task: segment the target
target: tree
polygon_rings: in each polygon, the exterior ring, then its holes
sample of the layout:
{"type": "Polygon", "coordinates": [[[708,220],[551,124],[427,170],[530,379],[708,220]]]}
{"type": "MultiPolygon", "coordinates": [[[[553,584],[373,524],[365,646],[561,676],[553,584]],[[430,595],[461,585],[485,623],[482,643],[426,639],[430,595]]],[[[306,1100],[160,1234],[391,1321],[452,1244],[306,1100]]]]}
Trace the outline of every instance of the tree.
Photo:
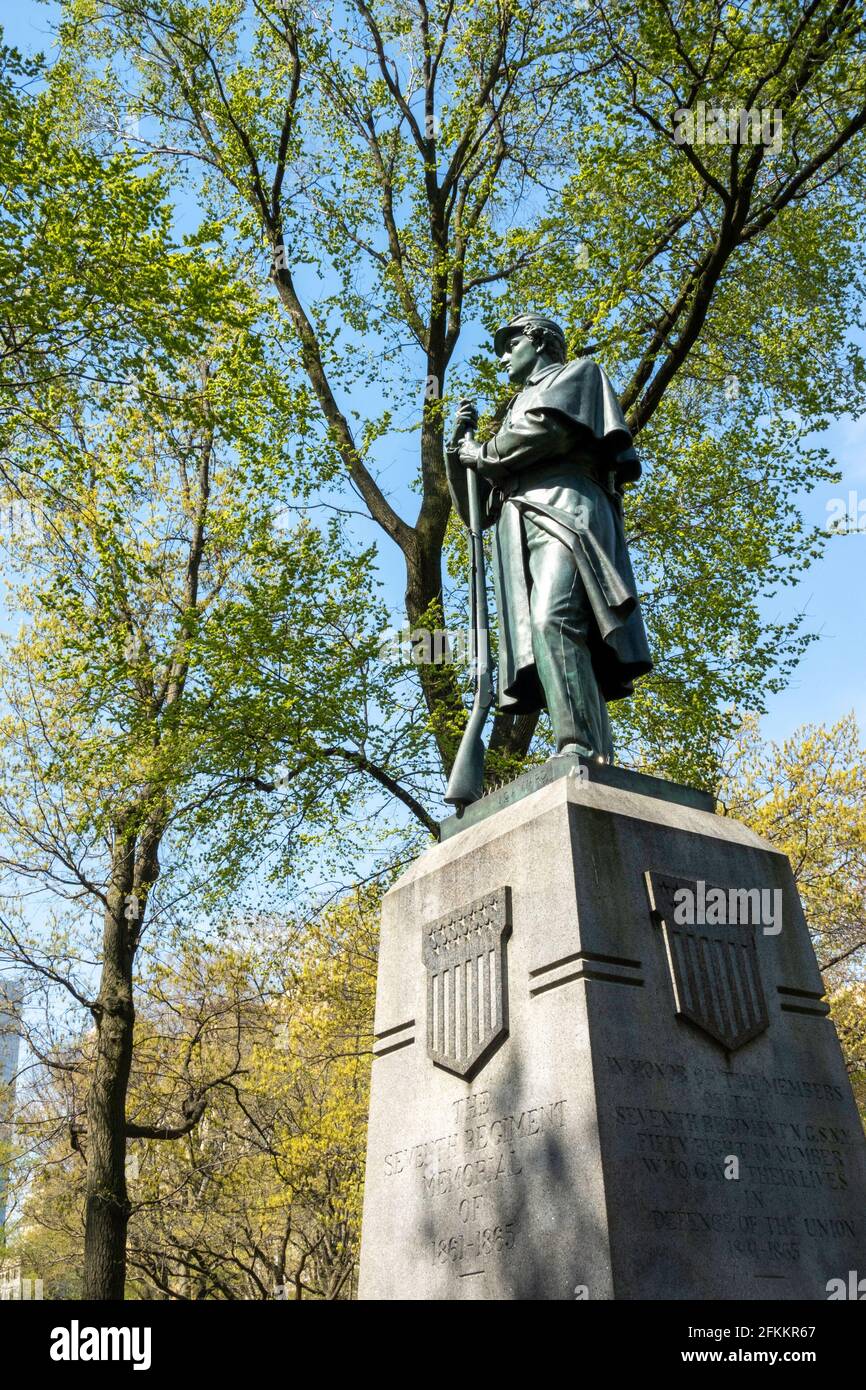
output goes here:
{"type": "Polygon", "coordinates": [[[805,725],[780,744],[761,740],[756,720],[748,721],[737,744],[730,752],[728,779],[722,790],[724,811],[743,820],[788,856],[816,947],[819,965],[832,987],[839,988],[855,978],[866,941],[866,755],[853,711],[830,727],[805,725]]]}
{"type": "Polygon", "coordinates": [[[757,719],[746,721],[735,744],[728,750],[726,781],[722,785],[723,811],[744,821],[788,856],[813,940],[856,1099],[866,1125],[866,1087],[864,1075],[866,1028],[866,997],[862,977],[863,952],[866,947],[866,764],[859,727],[853,712],[830,727],[805,725],[781,743],[762,740],[757,719]]]}
{"type": "Polygon", "coordinates": [[[837,991],[832,999],[832,1015],[846,1058],[848,1073],[863,1122],[866,1127],[866,988],[861,980],[845,985],[837,991]]]}
{"type": "MultiPolygon", "coordinates": [[[[15,537],[14,558],[23,575],[11,599],[21,621],[19,635],[6,640],[0,725],[0,862],[9,909],[1,920],[4,954],[67,991],[93,1019],[85,1125],[87,1167],[84,1294],[92,1298],[122,1298],[129,1203],[124,1174],[128,1139],[178,1140],[203,1116],[210,1086],[191,1080],[171,1120],[138,1123],[126,1111],[133,1056],[136,961],[147,932],[156,952],[176,894],[205,906],[268,854],[267,825],[243,814],[244,793],[257,783],[259,749],[245,728],[251,706],[263,720],[267,702],[284,702],[307,752],[341,734],[342,704],[308,699],[323,678],[362,706],[370,647],[360,637],[368,611],[367,556],[348,552],[335,525],[324,535],[305,522],[284,533],[275,526],[283,404],[278,383],[256,374],[254,345],[238,350],[244,315],[224,309],[236,325],[215,323],[211,356],[177,369],[171,383],[154,368],[144,375],[133,398],[90,401],[87,411],[71,411],[40,474],[55,500],[39,533],[15,537]],[[279,645],[283,677],[275,693],[258,643],[267,654],[279,645]],[[50,922],[22,922],[26,902],[39,901],[50,922]]],[[[312,765],[281,788],[271,832],[284,840],[293,818],[303,824],[307,845],[331,827],[341,804],[339,785],[324,791],[312,765]]]]}
{"type": "Polygon", "coordinates": [[[143,1146],[134,1193],[137,1203],[130,1230],[130,1264],[150,1285],[172,1296],[232,1298],[346,1298],[352,1290],[359,1240],[376,956],[378,894],[367,891],[347,897],[313,922],[256,924],[255,940],[221,948],[205,959],[187,960],[180,979],[167,985],[172,1002],[199,997],[198,978],[209,980],[200,997],[219,997],[228,979],[239,981],[246,1000],[235,1037],[227,1032],[221,1054],[227,1071],[236,1048],[242,1064],[209,1109],[206,1124],[181,1147],[143,1146]]]}
{"type": "Polygon", "coordinates": [[[59,413],[74,395],[107,385],[134,385],[146,362],[163,368],[172,356],[192,355],[202,341],[202,307],[217,289],[207,259],[177,245],[171,233],[172,214],[163,178],[129,149],[104,152],[80,136],[62,72],[0,44],[0,190],[0,440],[3,450],[0,479],[9,491],[5,503],[29,506],[39,473],[21,446],[55,430],[59,413]]]}
{"type": "MultiPolygon", "coordinates": [[[[375,724],[383,674],[375,657],[383,622],[364,549],[346,547],[338,520],[320,532],[303,513],[294,529],[285,525],[293,418],[300,405],[267,355],[278,335],[253,329],[253,300],[206,230],[178,245],[163,177],[141,170],[139,157],[102,148],[84,129],[82,108],[61,67],[49,73],[6,52],[0,96],[9,119],[0,157],[5,188],[0,247],[15,292],[0,303],[4,334],[2,502],[13,509],[14,524],[5,535],[9,608],[22,627],[6,643],[0,752],[0,934],[3,951],[49,996],[32,1012],[28,1037],[36,1059],[63,1077],[71,1028],[57,993],[89,1012],[95,1025],[76,1064],[63,1132],[86,1158],[85,1291],[90,1298],[122,1296],[129,1201],[124,1172],[128,1143],[149,1130],[127,1112],[142,944],[161,951],[173,894],[205,911],[271,857],[274,875],[304,872],[303,853],[346,869],[353,856],[346,831],[346,776],[366,775],[381,807],[396,797],[424,813],[407,780],[397,785],[377,763],[377,752],[402,728],[412,740],[412,708],[381,739],[375,724]],[[291,777],[278,768],[291,749],[291,777]]],[[[155,1144],[184,1137],[203,1115],[210,1091],[207,1077],[180,1095],[171,1118],[154,1117],[155,1144]]],[[[357,854],[369,857],[369,820],[358,803],[357,854]]]]}
{"type": "MultiPolygon", "coordinates": [[[[497,396],[491,363],[468,358],[478,333],[529,302],[565,317],[572,349],[599,352],[620,384],[629,419],[650,466],[648,482],[628,503],[628,526],[639,558],[658,670],[618,720],[625,755],[664,772],[715,784],[719,738],[736,726],[735,707],[759,707],[783,683],[807,639],[796,622],[766,623],[760,597],[791,581],[821,550],[792,499],[834,473],[825,453],[804,443],[807,433],[862,399],[863,364],[847,330],[862,319],[863,285],[858,252],[866,113],[862,24],[855,0],[663,6],[614,0],[579,8],[553,0],[357,1],[308,14],[291,0],[220,5],[171,0],[70,0],[62,32],[70,51],[97,68],[92,90],[143,114],[160,133],[143,138],[155,158],[202,173],[200,200],[249,258],[251,273],[269,277],[292,327],[292,364],[309,397],[306,438],[320,447],[308,482],[337,507],[356,501],[403,558],[406,614],[412,627],[437,627],[452,605],[445,574],[450,506],[441,458],[447,401],[471,389],[497,396]],[[770,144],[753,134],[702,146],[682,136],[705,107],[784,114],[770,144]],[[393,459],[406,456],[408,489],[393,480],[393,459]],[[401,444],[407,430],[415,439],[414,462],[401,444]]],[[[430,729],[447,771],[464,717],[452,668],[424,663],[418,667],[430,729]]],[[[492,755],[525,756],[535,722],[497,717],[491,740],[492,755]]]]}
{"type": "MultiPolygon", "coordinates": [[[[168,1121],[180,1110],[191,1086],[209,1087],[207,1113],[177,1144],[141,1137],[129,1146],[126,1166],[130,1195],[127,1290],[131,1297],[183,1299],[345,1298],[351,1295],[357,1261],[375,979],[378,893],[367,890],[340,901],[313,922],[263,918],[226,922],[221,937],[188,943],[179,960],[150,960],[141,971],[133,1063],[127,1106],[135,1123],[168,1121]]],[[[66,1069],[41,1075],[20,1115],[21,1136],[41,1151],[25,1204],[25,1230],[15,1246],[44,1281],[48,1296],[63,1296],[70,1271],[80,1264],[84,1240],[85,1174],[80,1155],[71,1154],[62,1126],[74,1105],[70,1081],[91,1047],[86,1038],[65,1053],[66,1069]]]]}

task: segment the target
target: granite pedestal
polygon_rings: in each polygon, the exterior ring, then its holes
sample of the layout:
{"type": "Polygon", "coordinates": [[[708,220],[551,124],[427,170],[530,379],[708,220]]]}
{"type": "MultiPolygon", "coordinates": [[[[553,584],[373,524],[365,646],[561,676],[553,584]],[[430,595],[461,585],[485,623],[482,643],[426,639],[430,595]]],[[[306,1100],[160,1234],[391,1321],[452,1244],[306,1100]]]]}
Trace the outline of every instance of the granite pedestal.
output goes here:
{"type": "Polygon", "coordinates": [[[361,1299],[826,1299],[831,1281],[866,1275],[866,1146],[788,861],[744,825],[714,812],[710,797],[620,771],[588,769],[576,761],[533,773],[523,792],[506,789],[445,824],[442,841],[422,855],[386,896],[383,912],[359,1290],[361,1299]]]}

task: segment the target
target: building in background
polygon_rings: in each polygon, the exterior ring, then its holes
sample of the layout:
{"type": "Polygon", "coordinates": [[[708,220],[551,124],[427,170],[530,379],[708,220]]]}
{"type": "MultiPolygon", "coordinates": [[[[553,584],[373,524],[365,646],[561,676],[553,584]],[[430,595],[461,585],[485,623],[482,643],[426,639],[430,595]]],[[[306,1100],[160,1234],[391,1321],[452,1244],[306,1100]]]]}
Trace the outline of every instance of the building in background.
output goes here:
{"type": "Polygon", "coordinates": [[[11,1114],[18,1063],[20,1039],[20,1006],[24,991],[19,981],[0,978],[0,1239],[4,1236],[6,1216],[6,1176],[1,1149],[11,1141],[11,1114]]]}
{"type": "Polygon", "coordinates": [[[0,1301],[42,1300],[44,1296],[43,1280],[22,1277],[22,1264],[20,1259],[9,1259],[0,1263],[0,1301]]]}

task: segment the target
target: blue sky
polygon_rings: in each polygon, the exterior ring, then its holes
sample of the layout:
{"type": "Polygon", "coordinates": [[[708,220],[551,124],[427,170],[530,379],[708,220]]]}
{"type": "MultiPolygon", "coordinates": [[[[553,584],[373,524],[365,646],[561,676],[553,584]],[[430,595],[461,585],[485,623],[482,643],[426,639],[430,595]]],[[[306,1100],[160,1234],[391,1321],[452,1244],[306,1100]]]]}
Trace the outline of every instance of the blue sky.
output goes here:
{"type": "Polygon", "coordinates": [[[851,502],[861,507],[860,531],[830,539],[824,559],[812,567],[796,589],[783,591],[766,609],[785,618],[804,610],[804,627],[821,635],[811,647],[786,690],[773,698],[764,727],[767,734],[776,739],[784,738],[804,722],[832,723],[853,708],[862,727],[866,728],[866,549],[866,416],[856,420],[841,420],[819,438],[843,470],[842,482],[837,486],[821,485],[803,504],[803,513],[808,523],[827,525],[829,505],[834,498],[843,499],[847,510],[851,502]]]}

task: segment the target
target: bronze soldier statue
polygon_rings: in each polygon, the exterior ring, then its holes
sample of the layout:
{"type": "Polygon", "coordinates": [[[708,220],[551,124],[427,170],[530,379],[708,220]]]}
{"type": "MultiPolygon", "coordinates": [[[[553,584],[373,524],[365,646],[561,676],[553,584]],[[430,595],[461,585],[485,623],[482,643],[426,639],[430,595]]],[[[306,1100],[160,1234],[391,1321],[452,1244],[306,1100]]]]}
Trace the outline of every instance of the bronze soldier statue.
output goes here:
{"type": "Polygon", "coordinates": [[[499,708],[525,714],[548,708],[558,755],[575,753],[608,763],[614,757],[606,702],[633,694],[633,680],[653,669],[624,532],[621,486],[640,477],[641,467],[615,391],[600,365],[585,356],[567,364],[563,330],[551,320],[535,314],[521,314],[496,332],[493,345],[516,390],[499,431],[483,445],[471,437],[479,417],[473,403],[461,402],[445,460],[453,501],[465,524],[470,524],[466,469],[477,475],[482,528],[495,524],[494,581],[499,619],[499,708]]]}

